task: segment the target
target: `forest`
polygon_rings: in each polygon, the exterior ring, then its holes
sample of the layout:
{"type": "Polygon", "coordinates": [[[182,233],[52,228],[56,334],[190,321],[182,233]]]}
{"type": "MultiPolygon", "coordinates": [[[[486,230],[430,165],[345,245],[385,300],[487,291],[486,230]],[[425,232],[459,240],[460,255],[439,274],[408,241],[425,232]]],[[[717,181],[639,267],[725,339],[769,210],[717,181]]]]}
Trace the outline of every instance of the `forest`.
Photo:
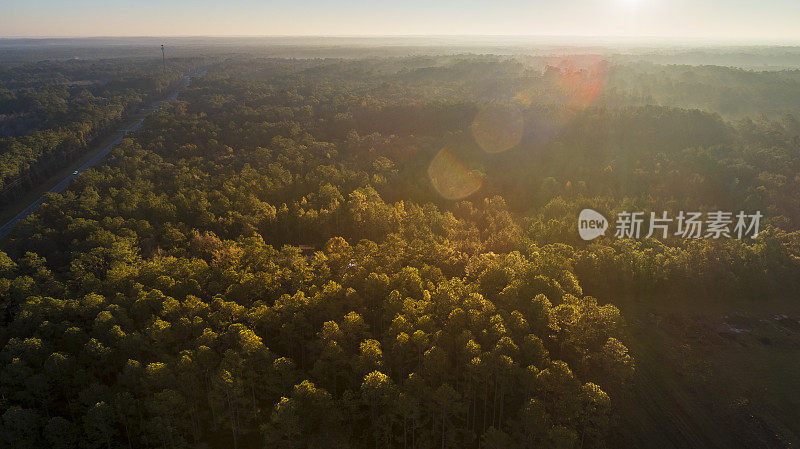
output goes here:
{"type": "MultiPolygon", "coordinates": [[[[527,56],[467,55],[293,59],[241,55],[218,59],[173,102],[147,118],[141,129],[123,140],[102,164],[78,176],[63,194],[49,194],[44,205],[0,244],[0,446],[19,448],[256,448],[535,448],[684,447],[717,447],[789,447],[800,442],[800,428],[791,413],[780,415],[753,390],[717,392],[706,350],[725,336],[691,321],[654,313],[669,304],[711,307],[721,302],[750,310],[772,298],[790,305],[800,287],[800,71],[652,63],[595,56],[527,56]],[[629,416],[657,399],[641,385],[655,363],[634,350],[661,331],[700,336],[674,345],[682,355],[674,381],[716,422],[720,435],[664,443],[629,416]],[[622,211],[761,211],[760,235],[745,239],[615,238],[610,234],[587,243],[577,235],[577,215],[587,207],[613,218],[622,211]]],[[[128,111],[162,91],[182,72],[135,69],[125,61],[20,65],[0,68],[0,163],[4,187],[80,149],[128,111]]],[[[797,318],[781,317],[783,337],[750,334],[726,315],[731,342],[779,351],[783,360],[796,358],[797,318]]],[[[654,427],[670,427],[670,417],[656,413],[654,427]]]]}
{"type": "Polygon", "coordinates": [[[157,63],[138,65],[135,61],[117,60],[46,61],[0,65],[0,204],[6,205],[20,197],[71,161],[84,154],[98,140],[121,123],[122,119],[135,113],[138,109],[162,95],[168,88],[179,80],[181,73],[176,67],[165,73],[157,63]]]}

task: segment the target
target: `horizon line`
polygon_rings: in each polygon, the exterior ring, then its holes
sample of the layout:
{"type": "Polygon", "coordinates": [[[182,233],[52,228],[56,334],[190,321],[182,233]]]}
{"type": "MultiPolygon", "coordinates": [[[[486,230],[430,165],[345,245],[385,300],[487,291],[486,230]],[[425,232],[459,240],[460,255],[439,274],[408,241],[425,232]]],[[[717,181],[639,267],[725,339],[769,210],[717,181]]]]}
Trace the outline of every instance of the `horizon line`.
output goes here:
{"type": "Polygon", "coordinates": [[[763,45],[769,43],[773,45],[800,45],[800,38],[777,38],[773,37],[745,38],[726,36],[722,37],[694,36],[669,36],[657,35],[641,36],[619,35],[566,35],[510,34],[224,34],[216,35],[212,34],[162,35],[132,35],[10,35],[6,36],[0,35],[0,40],[16,39],[159,39],[176,38],[180,39],[203,38],[222,39],[241,38],[328,38],[373,39],[377,38],[388,39],[416,38],[468,38],[543,39],[583,40],[592,39],[647,42],[652,41],[726,43],[751,43],[755,45],[763,45]]]}

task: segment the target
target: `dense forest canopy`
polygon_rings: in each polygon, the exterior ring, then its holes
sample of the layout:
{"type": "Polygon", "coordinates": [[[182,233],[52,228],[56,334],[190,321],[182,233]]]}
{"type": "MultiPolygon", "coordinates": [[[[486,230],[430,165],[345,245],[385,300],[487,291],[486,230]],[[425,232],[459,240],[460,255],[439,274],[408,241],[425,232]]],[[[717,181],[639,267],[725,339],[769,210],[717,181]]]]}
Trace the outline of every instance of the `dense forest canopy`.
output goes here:
{"type": "Polygon", "coordinates": [[[162,96],[170,87],[175,85],[193,61],[189,60],[171,63],[169,70],[151,61],[144,62],[128,59],[101,60],[42,61],[20,64],[0,64],[0,202],[7,205],[73,160],[86,154],[94,144],[142,107],[162,96]]]}
{"type": "MultiPolygon", "coordinates": [[[[621,62],[597,56],[523,58],[463,55],[396,58],[334,59],[231,58],[214,64],[170,105],[148,118],[141,129],[114,149],[106,163],[79,176],[63,195],[54,195],[4,243],[0,264],[0,444],[16,447],[385,447],[583,448],[625,445],[616,409],[633,399],[625,388],[636,372],[617,298],[686,296],[755,302],[762,294],[788,298],[798,290],[800,203],[800,123],[797,119],[799,72],[621,62]],[[576,214],[587,207],[613,217],[621,211],[742,210],[763,212],[762,229],[757,239],[579,239],[576,214]]],[[[70,97],[96,95],[111,103],[116,91],[107,87],[69,87],[26,65],[0,74],[11,87],[0,93],[1,104],[27,109],[41,128],[78,105],[70,97]],[[41,110],[29,105],[24,85],[48,79],[41,110]]],[[[114,80],[125,97],[166,85],[168,78],[147,79],[142,92],[114,80]]]]}

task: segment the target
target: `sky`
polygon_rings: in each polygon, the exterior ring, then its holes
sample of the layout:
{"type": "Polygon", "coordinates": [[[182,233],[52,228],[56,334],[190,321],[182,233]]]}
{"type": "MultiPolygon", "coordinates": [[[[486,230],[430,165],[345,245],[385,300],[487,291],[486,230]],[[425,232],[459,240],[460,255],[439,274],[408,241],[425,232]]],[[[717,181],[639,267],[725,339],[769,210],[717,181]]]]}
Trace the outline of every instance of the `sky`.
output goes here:
{"type": "Polygon", "coordinates": [[[617,37],[691,39],[769,43],[800,43],[800,0],[427,0],[388,1],[384,0],[140,0],[135,2],[119,0],[0,0],[0,37],[55,36],[267,36],[284,35],[362,36],[425,35],[599,36],[617,37]]]}

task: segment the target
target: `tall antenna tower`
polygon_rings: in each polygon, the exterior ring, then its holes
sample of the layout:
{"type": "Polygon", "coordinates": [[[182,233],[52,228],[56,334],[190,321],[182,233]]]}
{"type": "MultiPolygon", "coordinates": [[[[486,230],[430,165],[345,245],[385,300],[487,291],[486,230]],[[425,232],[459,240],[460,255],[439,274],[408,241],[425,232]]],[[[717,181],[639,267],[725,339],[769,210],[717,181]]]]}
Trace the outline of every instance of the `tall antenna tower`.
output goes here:
{"type": "Polygon", "coordinates": [[[165,47],[162,43],[161,47],[162,55],[162,60],[164,71],[166,71],[165,51],[165,47]]]}

